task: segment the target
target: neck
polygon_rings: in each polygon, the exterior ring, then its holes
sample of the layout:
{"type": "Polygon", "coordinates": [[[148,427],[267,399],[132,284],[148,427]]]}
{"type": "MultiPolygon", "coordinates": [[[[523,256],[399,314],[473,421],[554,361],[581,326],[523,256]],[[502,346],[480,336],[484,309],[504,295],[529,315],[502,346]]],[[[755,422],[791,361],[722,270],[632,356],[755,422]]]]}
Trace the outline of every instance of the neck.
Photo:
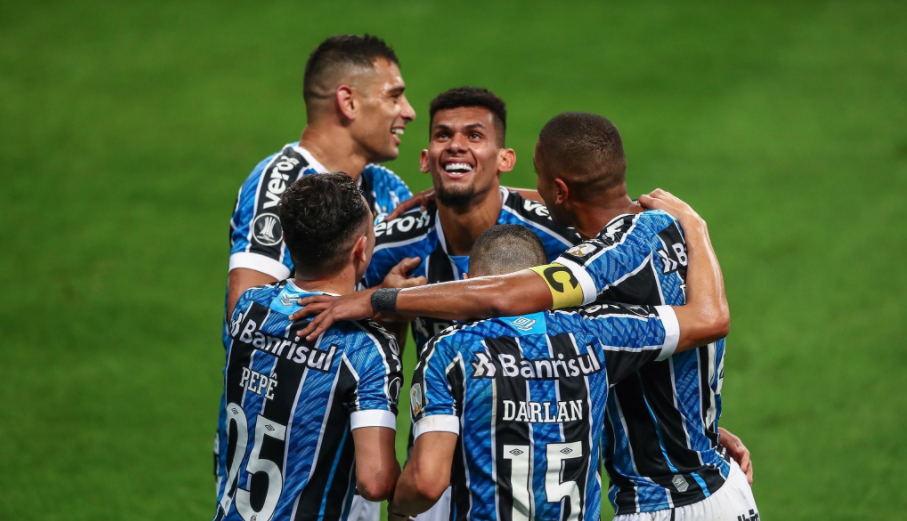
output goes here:
{"type": "Polygon", "coordinates": [[[307,292],[319,292],[332,293],[342,295],[350,294],[354,292],[356,279],[353,266],[349,266],[340,272],[330,276],[322,278],[306,278],[298,272],[295,274],[293,281],[298,288],[307,292]]]}
{"type": "Polygon", "coordinates": [[[573,210],[574,220],[573,226],[585,241],[598,235],[610,221],[619,215],[644,212],[643,208],[629,198],[625,187],[621,187],[623,192],[615,196],[609,196],[601,198],[596,198],[589,201],[575,202],[573,210]]]}
{"type": "Polygon", "coordinates": [[[437,204],[440,221],[445,237],[449,254],[458,256],[469,255],[473,245],[481,233],[490,227],[496,224],[503,204],[502,196],[498,184],[495,184],[492,189],[481,195],[476,197],[463,207],[452,207],[443,205],[439,200],[437,204]]]}
{"type": "Polygon", "coordinates": [[[309,124],[303,131],[299,144],[308,151],[330,172],[343,171],[350,175],[354,181],[358,181],[365,166],[369,161],[361,148],[340,125],[309,124]]]}

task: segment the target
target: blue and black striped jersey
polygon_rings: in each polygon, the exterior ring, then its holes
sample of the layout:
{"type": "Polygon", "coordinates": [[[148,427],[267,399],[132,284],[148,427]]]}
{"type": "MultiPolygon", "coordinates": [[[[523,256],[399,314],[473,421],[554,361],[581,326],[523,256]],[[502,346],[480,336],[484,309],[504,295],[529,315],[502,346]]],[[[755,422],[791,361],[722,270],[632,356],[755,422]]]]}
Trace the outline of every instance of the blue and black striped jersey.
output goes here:
{"type": "MultiPolygon", "coordinates": [[[[376,245],[372,259],[363,281],[368,288],[379,285],[393,267],[405,258],[416,257],[423,259],[422,263],[412,272],[412,276],[426,276],[428,283],[448,282],[462,279],[463,274],[468,272],[469,256],[449,256],[442,227],[435,206],[431,204],[425,212],[415,208],[399,218],[376,226],[376,245]]],[[[516,224],[525,226],[537,234],[546,250],[549,261],[556,258],[567,249],[581,240],[574,230],[554,223],[549,216],[547,208],[543,204],[523,198],[519,193],[501,187],[502,207],[496,224],[516,224]]],[[[412,334],[418,350],[431,338],[454,323],[454,322],[426,317],[418,317],[412,323],[412,334]]]]}
{"type": "Polygon", "coordinates": [[[434,430],[460,434],[453,461],[451,520],[520,521],[532,519],[559,520],[597,520],[600,516],[601,495],[600,456],[609,388],[651,360],[668,358],[676,348],[679,332],[676,316],[670,307],[627,306],[620,304],[596,304],[586,308],[538,313],[519,317],[492,319],[455,326],[431,340],[425,347],[414,375],[411,398],[415,437],[434,430]]]}
{"type": "MultiPolygon", "coordinates": [[[[240,268],[249,268],[272,276],[279,280],[287,278],[293,273],[293,267],[289,253],[282,240],[282,231],[277,212],[277,207],[283,192],[301,176],[316,173],[322,173],[327,170],[307,151],[296,142],[285,146],[281,151],[266,158],[258,164],[240,188],[230,224],[230,236],[231,250],[229,269],[240,268]]],[[[360,187],[370,206],[379,218],[393,210],[401,202],[410,198],[412,194],[404,182],[387,168],[374,164],[367,164],[360,177],[360,187]]]]}
{"type": "MultiPolygon", "coordinates": [[[[721,341],[678,354],[663,362],[645,365],[633,376],[625,379],[612,390],[608,404],[608,446],[604,448],[606,465],[611,482],[608,496],[617,514],[654,511],[687,505],[705,499],[723,485],[730,468],[718,443],[718,422],[721,412],[721,391],[725,342],[721,341]]],[[[678,221],[663,211],[647,211],[642,213],[622,215],[612,220],[597,237],[570,249],[555,262],[568,267],[582,290],[584,303],[614,301],[640,305],[683,305],[687,264],[685,241],[678,221]]]]}
{"type": "Polygon", "coordinates": [[[351,431],[361,427],[384,427],[394,429],[398,396],[402,383],[402,366],[395,340],[373,322],[339,322],[314,341],[307,341],[294,335],[305,323],[291,323],[287,317],[299,308],[295,300],[311,294],[302,291],[287,279],[279,283],[250,289],[240,298],[230,321],[224,373],[224,397],[220,413],[216,451],[218,502],[215,520],[266,519],[305,520],[345,520],[355,491],[355,455],[351,431]]]}

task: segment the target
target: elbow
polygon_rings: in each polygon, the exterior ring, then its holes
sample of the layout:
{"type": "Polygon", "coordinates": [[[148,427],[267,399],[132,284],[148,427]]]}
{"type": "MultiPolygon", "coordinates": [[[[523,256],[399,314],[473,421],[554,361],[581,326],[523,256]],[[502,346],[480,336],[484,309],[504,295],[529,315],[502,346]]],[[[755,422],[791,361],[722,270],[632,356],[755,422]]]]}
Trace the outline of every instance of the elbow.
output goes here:
{"type": "Polygon", "coordinates": [[[424,469],[416,468],[412,482],[416,493],[424,499],[433,503],[437,502],[441,497],[450,484],[449,475],[442,472],[432,471],[429,469],[424,469]]]}
{"type": "Polygon", "coordinates": [[[730,314],[727,304],[718,309],[714,315],[710,329],[712,330],[712,335],[715,340],[727,337],[730,331],[730,314]]]}
{"type": "Polygon", "coordinates": [[[396,482],[396,476],[390,473],[380,474],[374,474],[363,480],[357,480],[357,489],[359,494],[365,499],[372,502],[377,502],[386,500],[392,498],[396,482]]]}
{"type": "Polygon", "coordinates": [[[426,500],[432,503],[436,503],[441,497],[450,483],[440,483],[439,480],[430,480],[426,479],[417,481],[416,488],[417,494],[426,500]]]}

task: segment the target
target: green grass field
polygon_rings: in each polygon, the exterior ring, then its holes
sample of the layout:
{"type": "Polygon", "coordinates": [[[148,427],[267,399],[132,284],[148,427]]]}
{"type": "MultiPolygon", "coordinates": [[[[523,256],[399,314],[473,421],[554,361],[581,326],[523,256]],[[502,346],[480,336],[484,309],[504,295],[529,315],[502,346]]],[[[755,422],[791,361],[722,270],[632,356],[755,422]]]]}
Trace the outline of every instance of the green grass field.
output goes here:
{"type": "Polygon", "coordinates": [[[220,335],[228,252],[228,222],[237,189],[256,162],[297,137],[305,123],[300,81],[306,56],[323,37],[340,32],[377,32],[396,48],[418,118],[404,137],[400,158],[389,165],[416,190],[431,184],[417,169],[418,152],[427,143],[427,104],[440,91],[466,83],[492,88],[510,104],[508,144],[518,152],[517,168],[503,183],[534,187],[531,156],[537,132],[549,117],[567,109],[602,113],[620,126],[629,158],[628,182],[634,195],[663,186],[691,202],[707,220],[724,269],[734,318],[725,371],[723,425],[740,435],[754,454],[755,494],[765,519],[895,519],[904,515],[907,348],[904,341],[907,235],[897,222],[907,194],[907,15],[902,2],[651,3],[521,4],[362,3],[120,2],[47,2],[0,4],[0,288],[0,394],[0,520],[147,520],[208,519],[215,513],[211,453],[223,357],[220,335]]]}

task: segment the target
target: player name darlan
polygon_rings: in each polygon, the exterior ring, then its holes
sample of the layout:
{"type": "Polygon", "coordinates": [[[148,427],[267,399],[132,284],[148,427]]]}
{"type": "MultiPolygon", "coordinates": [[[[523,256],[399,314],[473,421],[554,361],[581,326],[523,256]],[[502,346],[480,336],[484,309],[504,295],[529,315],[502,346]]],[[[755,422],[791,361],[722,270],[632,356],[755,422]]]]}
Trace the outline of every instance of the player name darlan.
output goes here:
{"type": "Polygon", "coordinates": [[[567,401],[547,402],[519,401],[503,400],[503,421],[509,421],[536,423],[561,423],[569,421],[583,420],[583,399],[567,401]]]}
{"type": "Polygon", "coordinates": [[[238,322],[234,323],[231,329],[231,336],[242,342],[250,344],[257,349],[279,357],[284,355],[287,359],[299,364],[304,364],[311,369],[326,372],[330,370],[337,347],[337,344],[331,344],[328,350],[324,351],[299,344],[290,339],[267,335],[257,330],[258,325],[254,320],[248,319],[240,326],[238,322]]]}

